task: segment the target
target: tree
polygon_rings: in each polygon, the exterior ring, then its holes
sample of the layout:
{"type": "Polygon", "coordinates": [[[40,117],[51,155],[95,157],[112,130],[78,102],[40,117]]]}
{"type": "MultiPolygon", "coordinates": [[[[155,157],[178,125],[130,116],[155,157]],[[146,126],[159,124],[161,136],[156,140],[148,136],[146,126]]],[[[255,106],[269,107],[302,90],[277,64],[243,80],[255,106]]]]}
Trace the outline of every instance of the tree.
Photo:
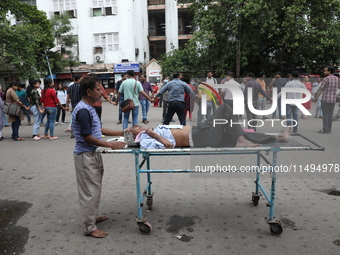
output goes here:
{"type": "Polygon", "coordinates": [[[71,52],[70,49],[76,42],[76,38],[69,34],[72,27],[68,16],[64,15],[48,20],[45,13],[39,10],[34,6],[22,3],[16,0],[1,0],[0,5],[0,23],[3,23],[0,27],[0,43],[3,47],[0,48],[0,68],[9,73],[13,73],[21,78],[28,79],[49,74],[48,69],[48,64],[46,58],[47,54],[53,72],[58,72],[67,66],[74,66],[78,64],[71,52]],[[11,19],[15,19],[17,24],[12,26],[11,19]],[[55,43],[60,45],[60,49],[55,50],[55,43]]]}
{"type": "Polygon", "coordinates": [[[55,51],[50,50],[48,53],[48,56],[50,60],[53,72],[54,73],[60,72],[62,70],[66,67],[70,67],[75,66],[79,64],[74,55],[71,49],[77,42],[77,38],[74,37],[70,32],[73,28],[71,24],[69,15],[67,13],[55,16],[51,19],[52,24],[52,28],[53,38],[55,38],[55,43],[59,48],[55,51]]]}
{"type": "Polygon", "coordinates": [[[166,69],[179,69],[185,63],[184,69],[188,70],[192,73],[201,73],[205,70],[211,69],[223,74],[227,70],[239,70],[240,75],[251,71],[255,73],[264,70],[269,73],[273,71],[291,68],[305,67],[312,70],[331,64],[339,64],[340,36],[340,0],[298,0],[294,1],[282,0],[254,0],[250,1],[234,0],[221,0],[216,3],[215,1],[201,0],[193,3],[190,8],[193,16],[194,37],[186,44],[185,48],[167,54],[160,62],[166,69]],[[174,61],[184,57],[187,61],[182,62],[174,61]]]}
{"type": "Polygon", "coordinates": [[[45,66],[44,55],[45,50],[53,47],[53,39],[52,35],[51,24],[44,13],[40,11],[35,7],[30,5],[21,3],[16,0],[2,0],[0,3],[0,21],[2,25],[0,28],[0,43],[2,47],[0,49],[0,63],[1,69],[10,72],[15,72],[20,78],[27,78],[36,77],[37,73],[43,70],[45,66]],[[10,19],[14,17],[20,23],[16,25],[11,25],[10,19]]]}

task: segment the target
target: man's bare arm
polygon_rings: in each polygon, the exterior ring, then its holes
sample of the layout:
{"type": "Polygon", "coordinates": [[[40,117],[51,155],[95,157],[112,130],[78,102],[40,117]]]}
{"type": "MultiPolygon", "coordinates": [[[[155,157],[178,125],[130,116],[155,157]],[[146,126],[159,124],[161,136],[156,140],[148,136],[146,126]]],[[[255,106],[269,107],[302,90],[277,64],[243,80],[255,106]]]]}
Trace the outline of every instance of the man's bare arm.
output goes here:
{"type": "Polygon", "coordinates": [[[121,130],[117,131],[104,128],[101,129],[103,135],[112,136],[124,136],[124,130],[121,130]]]}
{"type": "Polygon", "coordinates": [[[146,133],[151,137],[155,139],[164,145],[165,148],[173,148],[174,145],[167,139],[154,132],[153,133],[153,128],[150,127],[146,129],[146,133]]]}
{"type": "Polygon", "coordinates": [[[84,135],[84,140],[86,143],[102,147],[105,147],[115,149],[123,149],[125,145],[125,143],[123,142],[113,142],[113,143],[101,140],[96,138],[91,135],[86,135],[85,137],[84,135]]]}

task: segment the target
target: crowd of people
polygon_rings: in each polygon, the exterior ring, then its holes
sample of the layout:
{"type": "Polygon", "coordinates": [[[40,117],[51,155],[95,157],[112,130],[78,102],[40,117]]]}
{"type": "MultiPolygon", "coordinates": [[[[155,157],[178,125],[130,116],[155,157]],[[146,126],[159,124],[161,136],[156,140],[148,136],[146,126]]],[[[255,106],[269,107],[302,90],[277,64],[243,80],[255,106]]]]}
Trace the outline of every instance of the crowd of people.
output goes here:
{"type": "MultiPolygon", "coordinates": [[[[121,80],[116,83],[113,98],[108,96],[103,86],[101,84],[102,97],[114,105],[118,105],[118,124],[123,124],[121,129],[126,129],[131,122],[134,126],[139,122],[139,108],[141,108],[141,123],[149,124],[148,115],[151,103],[162,108],[161,123],[167,125],[174,121],[175,113],[181,125],[186,125],[186,121],[193,121],[193,113],[196,106],[197,112],[197,125],[201,124],[211,116],[218,105],[225,103],[233,108],[233,95],[227,87],[236,87],[244,92],[246,118],[248,122],[248,128],[256,129],[256,119],[267,119],[268,116],[257,116],[248,108],[247,99],[248,88],[253,88],[252,104],[255,109],[262,110],[267,110],[267,103],[272,101],[272,96],[270,92],[275,87],[279,95],[283,87],[303,88],[308,90],[313,97],[302,105],[308,110],[312,110],[311,103],[313,99],[316,103],[315,118],[323,118],[323,126],[319,133],[330,133],[333,119],[338,120],[340,116],[340,103],[338,112],[333,117],[333,112],[336,101],[339,101],[338,89],[339,79],[334,76],[334,67],[330,66],[325,68],[323,82],[311,81],[308,75],[301,76],[296,70],[284,78],[279,71],[269,82],[264,72],[260,72],[255,80],[255,74],[250,72],[243,78],[241,84],[236,80],[233,72],[227,72],[225,77],[219,82],[213,76],[213,71],[208,71],[206,76],[202,76],[189,82],[184,82],[182,74],[178,72],[171,77],[164,77],[161,83],[152,85],[144,74],[140,75],[139,80],[135,80],[135,73],[131,70],[121,75],[121,80]],[[135,107],[132,111],[122,113],[121,104],[127,99],[132,99],[135,107]],[[226,85],[222,88],[217,87],[221,84],[226,85]],[[130,112],[133,118],[130,122],[130,112]]],[[[59,124],[69,124],[66,120],[66,112],[74,108],[81,99],[79,92],[82,76],[75,73],[73,82],[68,86],[59,83],[56,87],[50,79],[45,79],[42,85],[41,80],[30,80],[28,87],[13,81],[4,92],[0,84],[0,96],[2,101],[15,102],[22,106],[22,113],[18,116],[12,116],[1,113],[0,127],[8,127],[11,123],[12,129],[12,139],[19,142],[24,140],[19,134],[19,129],[22,121],[26,116],[28,125],[33,125],[32,140],[48,139],[52,140],[59,139],[54,134],[54,126],[59,124]],[[40,135],[40,129],[44,126],[44,134],[40,135]]],[[[282,116],[281,101],[280,95],[277,99],[277,109],[272,113],[271,118],[294,120],[295,126],[292,121],[286,121],[293,126],[292,132],[298,132],[299,115],[303,120],[309,118],[294,105],[287,104],[286,109],[286,115],[282,116]]],[[[102,102],[101,99],[93,105],[101,121],[102,112],[102,102]]],[[[303,98],[307,95],[301,93],[287,93],[288,98],[293,99],[303,98]]],[[[70,120],[69,127],[64,131],[70,131],[73,139],[72,122],[70,120]]],[[[235,115],[238,120],[243,115],[235,115]]],[[[3,138],[0,128],[0,141],[3,138]]]]}

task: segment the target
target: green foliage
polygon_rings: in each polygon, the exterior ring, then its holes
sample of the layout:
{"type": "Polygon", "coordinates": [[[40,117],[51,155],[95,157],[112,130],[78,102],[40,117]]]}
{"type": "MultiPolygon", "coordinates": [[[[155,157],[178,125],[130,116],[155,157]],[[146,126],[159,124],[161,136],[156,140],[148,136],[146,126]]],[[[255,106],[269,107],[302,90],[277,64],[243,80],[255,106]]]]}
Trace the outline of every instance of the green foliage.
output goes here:
{"type": "Polygon", "coordinates": [[[204,74],[205,70],[211,69],[223,74],[227,70],[236,70],[239,62],[241,75],[251,71],[255,73],[264,70],[268,72],[289,68],[305,67],[312,71],[330,64],[339,64],[340,40],[340,0],[297,0],[293,1],[283,0],[253,0],[249,1],[239,0],[225,0],[215,1],[202,0],[192,3],[190,10],[194,17],[192,25],[195,29],[194,36],[186,45],[184,49],[176,50],[166,55],[160,62],[164,71],[185,69],[193,74],[197,73],[204,74]],[[184,55],[186,62],[182,59],[184,55]]]}
{"type": "Polygon", "coordinates": [[[1,70],[18,75],[20,78],[27,79],[37,77],[38,74],[43,76],[48,74],[48,66],[45,53],[46,51],[54,73],[61,70],[66,66],[72,66],[77,65],[69,49],[75,42],[76,39],[67,33],[72,29],[69,19],[64,15],[58,18],[52,20],[48,20],[45,13],[39,10],[34,6],[22,3],[16,0],[1,0],[0,4],[0,39],[0,66],[1,70]],[[57,52],[51,51],[55,47],[54,40],[61,45],[61,51],[57,52]],[[11,17],[20,22],[15,25],[10,23],[11,17]]]}
{"type": "Polygon", "coordinates": [[[69,15],[66,13],[58,16],[54,16],[51,20],[52,26],[53,36],[55,39],[56,44],[61,48],[56,52],[50,51],[48,54],[53,72],[54,73],[60,72],[62,70],[66,67],[70,66],[70,67],[74,66],[79,65],[76,59],[71,50],[72,46],[74,46],[77,42],[77,38],[73,36],[70,32],[73,29],[70,19],[69,15]]]}
{"type": "Polygon", "coordinates": [[[51,29],[51,24],[44,13],[36,9],[36,7],[21,3],[16,0],[2,0],[0,3],[0,22],[3,26],[0,26],[0,43],[2,46],[0,49],[0,63],[1,69],[10,73],[15,70],[15,72],[19,77],[24,78],[36,77],[36,73],[44,69],[44,50],[53,47],[53,39],[51,29]],[[21,22],[21,24],[15,25],[11,25],[7,17],[14,17],[21,22]]]}

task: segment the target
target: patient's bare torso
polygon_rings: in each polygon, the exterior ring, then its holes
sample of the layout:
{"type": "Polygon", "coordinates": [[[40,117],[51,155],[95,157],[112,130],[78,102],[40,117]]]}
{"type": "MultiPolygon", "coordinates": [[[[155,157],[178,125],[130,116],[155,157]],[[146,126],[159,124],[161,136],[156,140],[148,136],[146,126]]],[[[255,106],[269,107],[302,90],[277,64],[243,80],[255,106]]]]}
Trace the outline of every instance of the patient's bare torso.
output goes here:
{"type": "Polygon", "coordinates": [[[171,132],[176,142],[176,147],[188,147],[189,145],[189,136],[191,129],[191,127],[189,126],[183,126],[183,129],[170,129],[171,132]]]}

